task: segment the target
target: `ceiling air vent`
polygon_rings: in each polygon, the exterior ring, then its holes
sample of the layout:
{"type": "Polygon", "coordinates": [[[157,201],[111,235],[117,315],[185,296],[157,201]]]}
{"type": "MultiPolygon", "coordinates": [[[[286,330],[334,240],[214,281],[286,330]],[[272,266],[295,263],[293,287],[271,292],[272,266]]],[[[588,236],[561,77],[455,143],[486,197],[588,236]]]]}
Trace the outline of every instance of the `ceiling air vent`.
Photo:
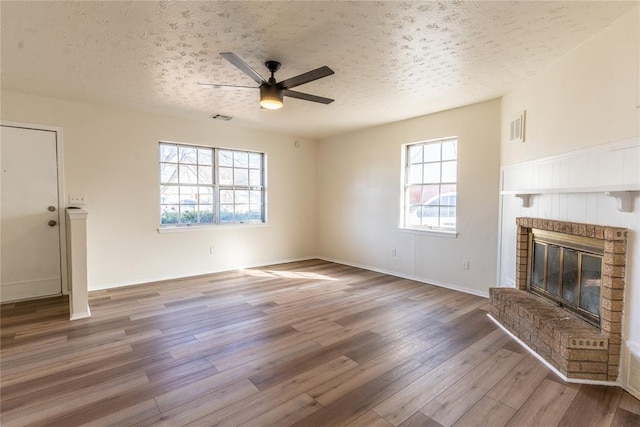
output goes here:
{"type": "Polygon", "coordinates": [[[230,116],[219,114],[215,114],[210,117],[213,119],[225,121],[229,121],[233,118],[230,116]]]}

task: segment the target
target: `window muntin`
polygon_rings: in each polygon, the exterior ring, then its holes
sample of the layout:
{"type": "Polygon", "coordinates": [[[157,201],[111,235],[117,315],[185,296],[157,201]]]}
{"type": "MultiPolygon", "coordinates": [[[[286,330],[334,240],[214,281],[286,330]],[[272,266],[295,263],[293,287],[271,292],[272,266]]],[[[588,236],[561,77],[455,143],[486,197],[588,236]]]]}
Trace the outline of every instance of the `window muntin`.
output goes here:
{"type": "Polygon", "coordinates": [[[404,146],[404,169],[403,226],[410,228],[450,231],[456,230],[457,182],[457,138],[451,138],[442,140],[408,144],[404,146]]]}
{"type": "Polygon", "coordinates": [[[160,162],[160,222],[163,227],[219,224],[225,223],[265,222],[264,195],[264,154],[253,152],[161,142],[159,146],[160,162]]]}

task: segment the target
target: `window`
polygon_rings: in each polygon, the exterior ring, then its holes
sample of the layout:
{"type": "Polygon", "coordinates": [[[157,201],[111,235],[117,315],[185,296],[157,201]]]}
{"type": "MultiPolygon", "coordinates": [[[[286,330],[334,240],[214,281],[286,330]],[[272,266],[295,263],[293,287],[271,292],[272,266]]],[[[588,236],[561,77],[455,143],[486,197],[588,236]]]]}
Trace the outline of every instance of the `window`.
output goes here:
{"type": "Polygon", "coordinates": [[[160,202],[161,226],[186,226],[231,223],[264,222],[265,218],[264,199],[264,154],[253,152],[161,142],[159,146],[160,160],[160,202]]]}
{"type": "Polygon", "coordinates": [[[457,139],[452,138],[440,140],[403,145],[405,163],[404,170],[403,225],[409,228],[450,231],[455,231],[456,225],[457,185],[457,139]]]}

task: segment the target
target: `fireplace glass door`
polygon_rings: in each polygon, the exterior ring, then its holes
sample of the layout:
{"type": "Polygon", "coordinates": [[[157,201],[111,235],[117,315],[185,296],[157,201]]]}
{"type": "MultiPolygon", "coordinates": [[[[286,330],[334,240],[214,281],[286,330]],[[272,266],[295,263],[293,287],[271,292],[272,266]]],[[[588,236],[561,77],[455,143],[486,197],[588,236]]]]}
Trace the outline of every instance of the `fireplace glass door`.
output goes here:
{"type": "Polygon", "coordinates": [[[600,318],[600,296],[602,261],[602,250],[599,245],[591,245],[583,239],[578,240],[574,239],[565,240],[560,233],[546,232],[542,233],[533,231],[532,235],[529,265],[529,275],[528,290],[549,299],[571,311],[594,325],[599,326],[600,318]]]}

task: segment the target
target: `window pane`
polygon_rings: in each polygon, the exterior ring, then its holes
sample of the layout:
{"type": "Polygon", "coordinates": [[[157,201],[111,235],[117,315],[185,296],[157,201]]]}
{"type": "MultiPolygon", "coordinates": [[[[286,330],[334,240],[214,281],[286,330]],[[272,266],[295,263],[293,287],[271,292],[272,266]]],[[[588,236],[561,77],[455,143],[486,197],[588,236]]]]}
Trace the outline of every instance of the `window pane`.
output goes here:
{"type": "Polygon", "coordinates": [[[213,204],[214,200],[213,195],[213,188],[209,187],[199,187],[198,190],[198,202],[201,204],[213,204]]]}
{"type": "Polygon", "coordinates": [[[262,184],[262,174],[260,170],[249,170],[249,185],[252,186],[261,186],[262,184]]]}
{"type": "Polygon", "coordinates": [[[456,160],[457,158],[457,140],[451,140],[442,143],[442,160],[456,160]]]}
{"type": "Polygon", "coordinates": [[[160,179],[161,183],[178,183],[178,170],[176,164],[166,163],[160,163],[160,172],[161,176],[160,179]]]}
{"type": "Polygon", "coordinates": [[[161,186],[161,201],[160,199],[161,204],[175,204],[179,203],[179,186],[161,186]]]}
{"type": "Polygon", "coordinates": [[[249,153],[249,167],[253,169],[261,169],[262,167],[262,155],[258,153],[249,153]]]}
{"type": "Polygon", "coordinates": [[[188,206],[180,205],[179,223],[188,224],[192,224],[197,222],[198,218],[198,214],[195,206],[191,205],[188,206]]]}
{"type": "Polygon", "coordinates": [[[253,204],[261,204],[262,202],[262,192],[260,191],[250,191],[250,203],[253,204]]]}
{"type": "Polygon", "coordinates": [[[457,185],[455,184],[443,184],[440,186],[441,190],[441,194],[450,194],[455,195],[455,194],[457,191],[457,185]]]}
{"type": "Polygon", "coordinates": [[[199,222],[205,224],[214,222],[214,218],[213,207],[212,205],[200,205],[199,208],[199,216],[198,218],[199,222]]]}
{"type": "Polygon", "coordinates": [[[249,203],[249,191],[247,190],[236,190],[235,193],[235,203],[238,204],[245,204],[249,203]]]}
{"type": "Polygon", "coordinates": [[[168,162],[177,163],[177,145],[160,144],[160,162],[168,162]]]}
{"type": "Polygon", "coordinates": [[[440,161],[440,151],[441,143],[433,143],[424,145],[424,162],[431,162],[440,161]]]}
{"type": "Polygon", "coordinates": [[[412,205],[417,205],[421,204],[422,185],[411,185],[407,190],[407,195],[404,197],[409,200],[409,204],[412,205]]]}
{"type": "Polygon", "coordinates": [[[248,221],[249,219],[249,205],[245,204],[241,204],[243,205],[235,205],[235,221],[239,222],[242,221],[248,221]]]}
{"type": "Polygon", "coordinates": [[[413,184],[422,183],[423,173],[423,169],[422,164],[418,164],[416,165],[411,165],[409,168],[409,184],[413,184]]]}
{"type": "Polygon", "coordinates": [[[221,167],[220,169],[219,167],[220,179],[220,185],[226,186],[230,186],[233,185],[233,169],[231,168],[225,168],[221,167]]]}
{"type": "Polygon", "coordinates": [[[442,182],[457,182],[457,162],[455,161],[442,162],[442,182]]]}
{"type": "Polygon", "coordinates": [[[247,186],[249,183],[248,169],[234,169],[234,185],[247,186]]]}
{"type": "Polygon", "coordinates": [[[198,187],[184,186],[180,186],[180,204],[187,204],[189,205],[196,204],[199,191],[198,187]]]}
{"type": "Polygon", "coordinates": [[[161,205],[161,224],[176,224],[178,221],[178,215],[179,207],[176,205],[161,205]]]}
{"type": "Polygon", "coordinates": [[[455,228],[456,222],[456,208],[449,206],[440,207],[440,221],[439,226],[446,228],[455,228]]]}
{"type": "Polygon", "coordinates": [[[231,151],[223,150],[219,150],[219,162],[220,166],[224,166],[231,167],[233,166],[233,152],[231,151]]]}
{"type": "Polygon", "coordinates": [[[220,208],[220,222],[222,223],[226,223],[233,222],[234,218],[233,205],[221,205],[220,208]]]}
{"type": "Polygon", "coordinates": [[[249,154],[250,153],[246,152],[235,151],[233,154],[234,158],[234,167],[247,168],[248,168],[249,162],[249,154]]]}
{"type": "Polygon", "coordinates": [[[213,150],[209,148],[198,148],[198,163],[201,165],[212,165],[213,163],[213,150]]]}
{"type": "Polygon", "coordinates": [[[438,204],[438,198],[440,194],[440,185],[426,185],[422,187],[422,193],[420,201],[421,204],[436,205],[438,204]]]}
{"type": "Polygon", "coordinates": [[[414,145],[409,147],[409,163],[422,163],[423,161],[423,145],[414,145]]]}
{"type": "Polygon", "coordinates": [[[232,204],[234,201],[233,194],[233,190],[220,190],[220,202],[223,204],[232,204]]]}
{"type": "Polygon", "coordinates": [[[408,226],[419,226],[421,225],[420,206],[411,206],[405,220],[408,226]]]}
{"type": "Polygon", "coordinates": [[[209,166],[198,166],[198,183],[201,184],[213,184],[213,167],[209,166]]]}
{"type": "Polygon", "coordinates": [[[250,209],[249,220],[252,221],[260,221],[263,219],[262,214],[262,205],[252,205],[254,204],[250,205],[250,209]]]}
{"type": "Polygon", "coordinates": [[[422,225],[430,227],[439,227],[439,207],[436,205],[422,205],[419,210],[419,216],[421,217],[422,225]]]}
{"type": "Polygon", "coordinates": [[[440,163],[429,163],[424,165],[424,177],[423,183],[435,183],[440,182],[440,163]]]}
{"type": "Polygon", "coordinates": [[[190,164],[197,164],[197,148],[193,147],[180,145],[178,148],[179,160],[177,160],[181,163],[190,164]]]}
{"type": "Polygon", "coordinates": [[[197,184],[197,172],[196,170],[197,166],[193,165],[185,165],[179,164],[179,180],[180,184],[197,184]]]}

